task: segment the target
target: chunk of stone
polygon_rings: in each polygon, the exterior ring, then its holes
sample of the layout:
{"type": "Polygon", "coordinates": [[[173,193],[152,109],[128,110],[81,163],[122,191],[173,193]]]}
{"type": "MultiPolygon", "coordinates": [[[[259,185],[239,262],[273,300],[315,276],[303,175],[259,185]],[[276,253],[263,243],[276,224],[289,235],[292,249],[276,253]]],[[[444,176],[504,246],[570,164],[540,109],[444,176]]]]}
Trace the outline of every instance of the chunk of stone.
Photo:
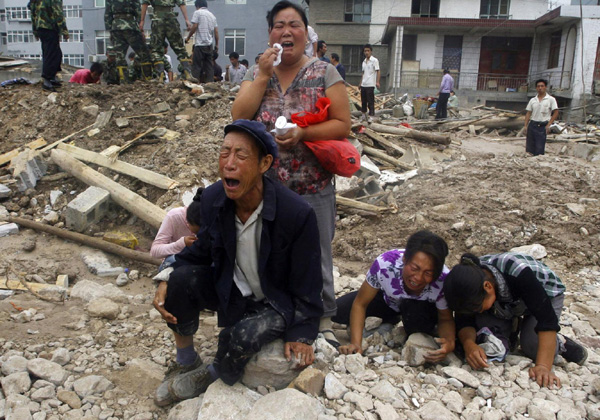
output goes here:
{"type": "Polygon", "coordinates": [[[513,248],[509,251],[513,252],[528,255],[538,260],[542,259],[547,256],[547,252],[545,247],[540,244],[530,244],[532,245],[527,245],[513,248]]]}
{"type": "Polygon", "coordinates": [[[201,405],[198,419],[211,420],[247,419],[250,411],[254,404],[261,398],[260,394],[247,388],[239,382],[231,386],[224,384],[220,379],[209,386],[204,395],[201,405]]]}
{"type": "Polygon", "coordinates": [[[373,402],[371,397],[367,395],[363,395],[353,391],[349,391],[344,395],[343,400],[346,402],[354,403],[362,411],[368,411],[373,409],[373,402]]]}
{"type": "Polygon", "coordinates": [[[375,410],[380,420],[400,420],[400,416],[397,412],[395,408],[390,404],[386,404],[379,401],[374,402],[375,410]]]}
{"type": "Polygon", "coordinates": [[[437,401],[430,401],[421,407],[417,412],[422,420],[459,420],[459,417],[446,408],[443,404],[437,401]]]}
{"type": "Polygon", "coordinates": [[[377,383],[373,387],[369,389],[369,393],[378,399],[384,402],[393,402],[397,397],[397,389],[387,380],[383,379],[377,383]]]}
{"type": "Polygon", "coordinates": [[[313,420],[324,412],[324,408],[318,400],[300,392],[295,389],[289,388],[268,394],[260,398],[251,409],[246,419],[249,420],[313,420]]]}
{"type": "Polygon", "coordinates": [[[63,366],[69,363],[71,359],[70,351],[66,348],[62,347],[55,349],[52,355],[51,361],[57,363],[62,366],[63,366]]]}
{"type": "Polygon", "coordinates": [[[2,237],[17,234],[19,233],[19,229],[17,224],[13,223],[8,223],[0,225],[0,237],[2,237]]]}
{"type": "Polygon", "coordinates": [[[202,395],[201,397],[185,400],[176,405],[170,410],[168,415],[167,420],[186,420],[193,419],[197,418],[203,399],[202,395]]]}
{"type": "Polygon", "coordinates": [[[79,397],[83,398],[89,395],[102,395],[106,391],[110,389],[114,388],[114,384],[104,377],[99,375],[92,375],[76,380],[73,384],[73,388],[79,397]]]}
{"type": "Polygon", "coordinates": [[[328,373],[325,377],[324,386],[325,394],[328,399],[332,400],[341,399],[349,391],[347,387],[341,383],[341,381],[332,373],[328,373]]]}
{"type": "Polygon", "coordinates": [[[89,280],[81,280],[74,285],[71,291],[71,297],[81,299],[87,302],[101,298],[106,298],[119,303],[127,303],[128,299],[124,292],[118,289],[115,285],[111,284],[101,285],[89,280]]]}
{"type": "Polygon", "coordinates": [[[169,111],[171,109],[168,103],[164,102],[158,102],[153,108],[153,113],[160,113],[169,111]]]}
{"type": "Polygon", "coordinates": [[[120,273],[117,277],[116,281],[116,285],[119,287],[122,287],[128,284],[129,283],[129,279],[127,274],[125,273],[120,273]]]}
{"type": "Polygon", "coordinates": [[[295,388],[302,392],[316,396],[320,395],[323,390],[325,378],[325,375],[320,370],[309,367],[301,372],[298,376],[289,386],[295,388]]]}
{"type": "Polygon", "coordinates": [[[7,198],[11,196],[12,195],[12,191],[10,188],[3,184],[0,184],[0,198],[7,198]]]}
{"type": "Polygon", "coordinates": [[[105,298],[101,298],[90,301],[86,307],[86,310],[90,316],[94,317],[103,318],[113,320],[117,318],[120,312],[120,306],[116,303],[109,299],[105,298]]]}
{"type": "Polygon", "coordinates": [[[332,363],[335,357],[339,356],[339,353],[336,348],[326,341],[322,335],[319,335],[315,341],[315,345],[316,349],[315,353],[321,353],[324,360],[328,363],[332,363]]]}
{"type": "Polygon", "coordinates": [[[442,398],[442,402],[446,405],[447,408],[453,412],[460,414],[465,409],[464,404],[462,398],[458,392],[454,391],[451,391],[444,394],[442,398]]]}
{"type": "Polygon", "coordinates": [[[7,396],[14,394],[22,394],[28,391],[31,387],[31,380],[27,372],[17,372],[4,377],[0,379],[0,384],[2,385],[2,389],[3,393],[7,396]]]}
{"type": "Polygon", "coordinates": [[[382,321],[382,319],[378,317],[367,317],[365,320],[365,330],[367,331],[371,331],[376,329],[381,325],[382,321]]]}
{"type": "Polygon", "coordinates": [[[47,386],[38,389],[31,394],[30,398],[34,401],[39,402],[56,397],[56,392],[54,387],[52,386],[47,386]]]}
{"type": "Polygon", "coordinates": [[[124,272],[124,268],[120,267],[112,267],[105,254],[99,251],[84,251],[81,255],[84,262],[92,274],[95,274],[101,277],[109,277],[116,276],[124,272]]]}
{"type": "Polygon", "coordinates": [[[573,213],[578,216],[582,216],[585,214],[586,210],[586,206],[582,204],[576,203],[566,203],[566,207],[573,213]]]}
{"type": "Polygon", "coordinates": [[[480,385],[480,381],[474,376],[465,370],[461,368],[452,366],[442,367],[442,372],[448,377],[457,379],[457,380],[466,385],[477,389],[480,385]]]}
{"type": "Polygon", "coordinates": [[[28,360],[22,356],[16,355],[12,355],[7,360],[2,363],[1,371],[4,376],[12,375],[10,374],[21,372],[27,372],[27,364],[28,360]]]}
{"type": "Polygon", "coordinates": [[[348,372],[354,375],[359,373],[365,370],[366,362],[367,364],[367,358],[358,353],[354,353],[356,354],[347,355],[345,359],[345,367],[348,372]]]}
{"type": "Polygon", "coordinates": [[[278,339],[264,346],[247,364],[242,379],[242,383],[251,388],[256,388],[260,385],[266,386],[269,385],[276,389],[281,389],[286,387],[298,376],[299,371],[295,369],[297,362],[294,360],[288,362],[284,356],[284,344],[282,340],[278,339]]]}
{"type": "Polygon", "coordinates": [[[57,392],[57,399],[66,404],[73,409],[77,409],[81,408],[82,404],[80,399],[76,392],[72,391],[65,390],[61,390],[57,392]]]}
{"type": "Polygon", "coordinates": [[[34,376],[52,383],[55,385],[62,385],[68,376],[68,372],[59,364],[43,358],[36,358],[28,361],[27,368],[30,374],[34,376]]]}
{"type": "Polygon", "coordinates": [[[129,119],[127,118],[116,118],[115,123],[116,124],[118,128],[125,128],[129,126],[129,119]]]}
{"type": "Polygon", "coordinates": [[[85,106],[82,109],[82,111],[93,117],[95,117],[98,115],[99,111],[99,106],[94,104],[93,105],[85,106]]]}
{"type": "Polygon", "coordinates": [[[59,222],[59,216],[57,212],[55,211],[50,211],[49,213],[45,215],[42,219],[47,223],[51,225],[54,225],[59,222]]]}
{"type": "Polygon", "coordinates": [[[439,349],[439,345],[435,341],[433,337],[427,334],[421,333],[413,333],[408,338],[402,349],[402,359],[406,361],[409,366],[420,366],[426,363],[425,355],[431,351],[439,349]]]}

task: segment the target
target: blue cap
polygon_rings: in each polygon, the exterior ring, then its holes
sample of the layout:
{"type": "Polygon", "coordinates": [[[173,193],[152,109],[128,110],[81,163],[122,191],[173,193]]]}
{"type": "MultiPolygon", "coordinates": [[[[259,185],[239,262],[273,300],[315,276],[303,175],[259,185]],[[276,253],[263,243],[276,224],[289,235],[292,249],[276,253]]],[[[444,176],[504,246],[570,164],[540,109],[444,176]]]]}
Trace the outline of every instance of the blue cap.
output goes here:
{"type": "Polygon", "coordinates": [[[272,155],[274,159],[278,157],[278,147],[272,135],[267,131],[265,126],[261,122],[242,119],[238,119],[224,127],[225,135],[232,131],[242,131],[247,133],[253,137],[256,141],[258,146],[268,155],[272,155]]]}

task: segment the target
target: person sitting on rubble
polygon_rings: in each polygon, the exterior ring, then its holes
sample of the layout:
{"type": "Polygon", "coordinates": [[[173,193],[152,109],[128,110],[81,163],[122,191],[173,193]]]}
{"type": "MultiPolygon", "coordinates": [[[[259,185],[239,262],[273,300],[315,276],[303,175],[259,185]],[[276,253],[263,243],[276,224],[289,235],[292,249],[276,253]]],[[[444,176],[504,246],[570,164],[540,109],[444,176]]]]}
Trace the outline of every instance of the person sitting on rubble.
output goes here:
{"type": "Polygon", "coordinates": [[[503,360],[508,352],[516,347],[520,335],[521,351],[536,362],[529,370],[529,375],[538,385],[551,388],[555,384],[560,387],[560,380],[552,371],[552,366],[557,353],[567,360],[581,365],[587,359],[587,349],[569,338],[557,333],[560,329],[559,322],[564,300],[565,287],[560,279],[549,267],[530,256],[510,252],[488,255],[479,258],[471,254],[463,254],[459,264],[452,269],[444,283],[443,291],[451,309],[455,311],[459,339],[462,344],[467,362],[474,369],[488,368],[488,361],[503,360]]]}
{"type": "Polygon", "coordinates": [[[100,78],[104,70],[102,64],[98,62],[94,62],[90,67],[90,69],[83,69],[77,70],[69,80],[70,83],[87,84],[100,82],[100,78]]]}
{"type": "Polygon", "coordinates": [[[431,363],[442,361],[455,347],[455,327],[453,318],[442,292],[442,288],[445,278],[449,271],[444,262],[448,252],[447,244],[442,238],[426,230],[421,230],[410,236],[405,249],[394,249],[381,254],[372,265],[365,280],[358,291],[349,293],[337,299],[338,312],[333,321],[350,326],[350,344],[339,347],[341,354],[363,353],[362,341],[366,317],[381,317],[383,322],[397,324],[401,319],[407,335],[419,332],[435,336],[436,328],[439,336],[436,340],[440,345],[440,349],[429,352],[424,358],[431,363]]]}
{"type": "Polygon", "coordinates": [[[169,211],[164,219],[152,244],[150,251],[151,256],[155,258],[164,258],[163,262],[159,268],[159,272],[171,265],[175,260],[174,256],[180,252],[187,246],[191,246],[196,239],[196,235],[200,229],[201,221],[201,198],[204,188],[198,188],[192,202],[188,207],[178,207],[169,211]]]}
{"type": "Polygon", "coordinates": [[[447,105],[447,109],[451,116],[456,117],[460,116],[459,115],[458,109],[459,105],[459,101],[458,98],[453,90],[451,90],[447,105]]]}
{"type": "Polygon", "coordinates": [[[314,361],[313,343],[318,333],[319,320],[323,312],[321,293],[323,285],[320,267],[319,233],[314,210],[300,196],[264,175],[278,155],[277,144],[261,122],[238,119],[224,128],[225,135],[219,155],[219,172],[221,180],[205,189],[201,201],[202,224],[196,241],[177,255],[169,280],[160,282],[153,303],[174,333],[176,348],[176,362],[156,391],[155,403],[160,406],[201,395],[213,381],[219,379],[231,386],[240,379],[249,360],[266,344],[280,338],[284,340],[284,354],[289,362],[294,357],[298,368],[306,367],[314,361]],[[212,364],[203,364],[194,348],[193,337],[199,326],[199,312],[204,309],[217,310],[220,328],[217,353],[212,364]]]}

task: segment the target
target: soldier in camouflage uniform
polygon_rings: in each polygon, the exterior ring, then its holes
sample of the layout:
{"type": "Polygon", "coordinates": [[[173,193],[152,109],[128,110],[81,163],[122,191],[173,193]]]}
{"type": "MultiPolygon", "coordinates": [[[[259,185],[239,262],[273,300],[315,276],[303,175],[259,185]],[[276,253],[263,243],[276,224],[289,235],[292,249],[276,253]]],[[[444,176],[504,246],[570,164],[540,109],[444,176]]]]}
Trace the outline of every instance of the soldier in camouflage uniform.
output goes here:
{"type": "Polygon", "coordinates": [[[140,17],[139,0],[106,0],[105,13],[105,28],[111,32],[111,41],[117,55],[117,69],[121,82],[127,82],[127,63],[125,58],[129,45],[135,51],[139,58],[144,79],[149,80],[152,76],[152,65],[150,52],[145,42],[143,32],[138,26],[138,21],[140,17]]]}
{"type": "Polygon", "coordinates": [[[128,78],[130,82],[134,82],[134,81],[142,79],[142,72],[141,67],[139,63],[139,57],[132,51],[129,55],[130,63],[128,67],[128,78]]]}
{"type": "Polygon", "coordinates": [[[60,46],[60,37],[61,33],[68,40],[69,35],[63,12],[62,0],[31,0],[28,5],[31,15],[33,33],[36,38],[41,40],[42,48],[42,59],[43,63],[42,72],[42,87],[46,90],[55,91],[55,87],[61,85],[60,81],[56,79],[57,72],[61,70],[62,54],[60,46]]]}
{"type": "Polygon", "coordinates": [[[117,86],[120,82],[120,80],[117,68],[116,55],[113,47],[107,45],[106,52],[107,59],[102,62],[103,68],[104,70],[102,74],[103,79],[105,83],[111,85],[116,84],[117,86]]]}
{"type": "Polygon", "coordinates": [[[184,79],[196,82],[198,81],[191,76],[191,60],[184,46],[183,39],[177,19],[177,13],[173,11],[173,7],[178,6],[181,10],[187,26],[187,30],[190,30],[191,24],[188,18],[184,0],[142,0],[141,17],[139,26],[142,30],[148,5],[152,5],[153,9],[153,13],[151,31],[151,41],[152,59],[155,67],[155,71],[159,78],[164,77],[163,44],[166,38],[176,55],[184,70],[182,74],[184,79]]]}

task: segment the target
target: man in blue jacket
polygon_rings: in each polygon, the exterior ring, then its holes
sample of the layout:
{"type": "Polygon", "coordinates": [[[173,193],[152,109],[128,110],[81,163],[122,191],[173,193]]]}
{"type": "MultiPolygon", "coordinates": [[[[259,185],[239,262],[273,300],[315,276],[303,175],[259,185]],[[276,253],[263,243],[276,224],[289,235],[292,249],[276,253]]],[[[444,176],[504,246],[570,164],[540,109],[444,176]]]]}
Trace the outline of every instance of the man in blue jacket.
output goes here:
{"type": "Polygon", "coordinates": [[[263,176],[277,156],[277,144],[261,123],[255,121],[237,120],[225,127],[225,136],[219,156],[219,172],[221,180],[207,188],[202,194],[202,226],[193,245],[177,255],[169,281],[160,283],[153,303],[174,332],[177,351],[176,363],[156,392],[155,403],[161,406],[200,395],[217,378],[231,386],[240,379],[248,361],[264,345],[278,338],[283,338],[285,356],[289,361],[294,355],[300,367],[309,366],[314,360],[312,344],[318,333],[319,320],[323,312],[321,293],[323,283],[320,268],[320,252],[318,228],[314,211],[299,195],[263,176]],[[193,347],[193,334],[197,331],[199,312],[204,309],[217,310],[221,331],[214,363],[209,365],[203,364],[193,347]]]}

